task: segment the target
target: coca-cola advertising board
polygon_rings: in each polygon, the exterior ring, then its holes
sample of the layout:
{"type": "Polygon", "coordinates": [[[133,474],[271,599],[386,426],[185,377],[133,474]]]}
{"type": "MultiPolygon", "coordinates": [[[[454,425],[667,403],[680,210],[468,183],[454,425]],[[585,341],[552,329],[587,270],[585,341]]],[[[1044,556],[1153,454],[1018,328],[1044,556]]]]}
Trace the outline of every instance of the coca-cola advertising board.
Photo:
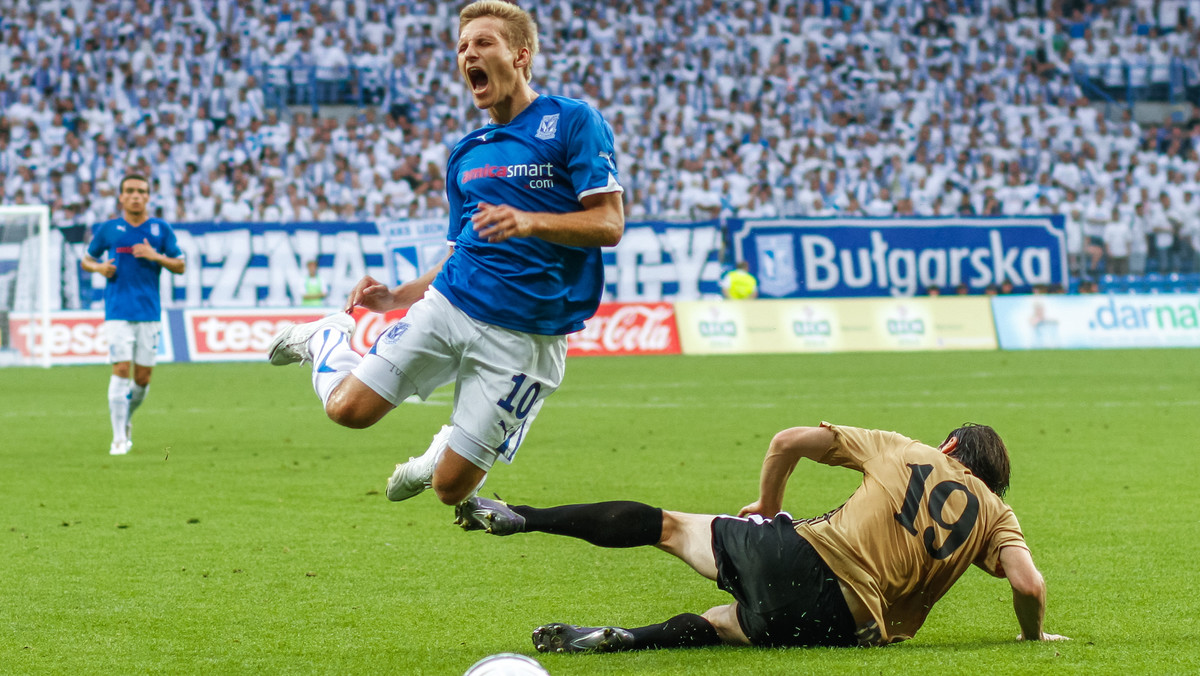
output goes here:
{"type": "Polygon", "coordinates": [[[568,356],[601,355],[633,355],[680,354],[680,343],[673,306],[668,303],[605,303],[600,305],[595,315],[585,322],[585,329],[568,336],[568,356]]]}

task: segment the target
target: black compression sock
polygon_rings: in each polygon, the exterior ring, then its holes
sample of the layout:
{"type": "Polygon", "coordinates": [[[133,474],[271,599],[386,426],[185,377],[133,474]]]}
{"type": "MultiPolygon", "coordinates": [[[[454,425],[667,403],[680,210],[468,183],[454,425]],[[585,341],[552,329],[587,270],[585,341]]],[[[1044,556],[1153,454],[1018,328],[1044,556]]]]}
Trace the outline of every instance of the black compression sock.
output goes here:
{"type": "Polygon", "coordinates": [[[722,644],[713,625],[699,614],[684,613],[676,616],[663,623],[627,630],[635,637],[635,649],[680,648],[702,647],[722,644]]]}
{"type": "Polygon", "coordinates": [[[642,503],[627,501],[612,501],[598,503],[561,506],[541,509],[527,506],[512,506],[513,511],[525,518],[525,532],[536,531],[579,538],[601,547],[620,548],[651,545],[659,543],[662,532],[662,510],[642,503]]]}

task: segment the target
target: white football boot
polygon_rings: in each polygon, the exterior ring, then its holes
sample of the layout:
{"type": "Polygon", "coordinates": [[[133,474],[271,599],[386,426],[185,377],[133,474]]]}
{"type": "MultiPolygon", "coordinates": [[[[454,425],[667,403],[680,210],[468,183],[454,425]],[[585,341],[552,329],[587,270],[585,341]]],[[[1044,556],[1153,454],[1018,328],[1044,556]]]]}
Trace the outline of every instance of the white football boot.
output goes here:
{"type": "Polygon", "coordinates": [[[269,360],[272,365],[312,362],[312,356],[307,344],[313,335],[324,329],[330,329],[342,333],[348,338],[352,335],[356,325],[355,320],[349,315],[343,312],[337,312],[312,322],[291,325],[278,333],[267,349],[269,360]]]}
{"type": "Polygon", "coordinates": [[[392,501],[401,501],[414,497],[432,486],[433,471],[448,446],[448,439],[454,427],[448,425],[443,427],[434,437],[430,446],[424,454],[417,458],[410,458],[407,462],[396,465],[396,469],[388,480],[386,488],[386,497],[392,501]]]}
{"type": "Polygon", "coordinates": [[[109,454],[114,456],[127,454],[131,447],[131,443],[127,440],[114,440],[110,446],[109,454]]]}

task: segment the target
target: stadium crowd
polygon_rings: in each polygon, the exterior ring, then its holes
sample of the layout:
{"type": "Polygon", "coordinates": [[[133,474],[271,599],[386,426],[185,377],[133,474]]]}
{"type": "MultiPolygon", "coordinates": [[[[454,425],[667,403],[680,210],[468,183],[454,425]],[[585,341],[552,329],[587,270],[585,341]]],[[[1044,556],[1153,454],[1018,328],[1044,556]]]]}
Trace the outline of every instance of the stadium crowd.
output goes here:
{"type": "MultiPolygon", "coordinates": [[[[1064,214],[1075,273],[1192,272],[1200,255],[1200,117],[1144,127],[1115,96],[1195,97],[1200,79],[1200,0],[1137,0],[1101,3],[1064,0],[885,0],[852,4],[819,0],[620,0],[610,3],[552,0],[536,4],[545,55],[534,69],[536,90],[587,99],[601,109],[614,128],[629,220],[739,217],[1064,214]]],[[[97,223],[114,215],[116,185],[125,172],[150,176],[154,211],[170,221],[349,221],[445,217],[444,167],[449,150],[465,131],[487,121],[465,96],[455,72],[456,5],[420,0],[243,0],[0,0],[0,203],[51,203],[56,224],[97,223]],[[314,116],[301,104],[349,95],[363,104],[350,116],[314,116]]]]}

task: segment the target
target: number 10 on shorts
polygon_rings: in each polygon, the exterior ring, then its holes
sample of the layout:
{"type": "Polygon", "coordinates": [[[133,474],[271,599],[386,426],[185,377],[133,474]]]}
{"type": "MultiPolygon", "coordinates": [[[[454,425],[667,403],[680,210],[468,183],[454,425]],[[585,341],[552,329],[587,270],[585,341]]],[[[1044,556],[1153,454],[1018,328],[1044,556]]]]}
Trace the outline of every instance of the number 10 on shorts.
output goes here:
{"type": "Polygon", "coordinates": [[[535,381],[524,387],[528,376],[524,373],[512,376],[513,387],[506,397],[498,401],[497,405],[506,411],[515,415],[518,420],[523,420],[529,413],[540,395],[541,385],[535,381]]]}

